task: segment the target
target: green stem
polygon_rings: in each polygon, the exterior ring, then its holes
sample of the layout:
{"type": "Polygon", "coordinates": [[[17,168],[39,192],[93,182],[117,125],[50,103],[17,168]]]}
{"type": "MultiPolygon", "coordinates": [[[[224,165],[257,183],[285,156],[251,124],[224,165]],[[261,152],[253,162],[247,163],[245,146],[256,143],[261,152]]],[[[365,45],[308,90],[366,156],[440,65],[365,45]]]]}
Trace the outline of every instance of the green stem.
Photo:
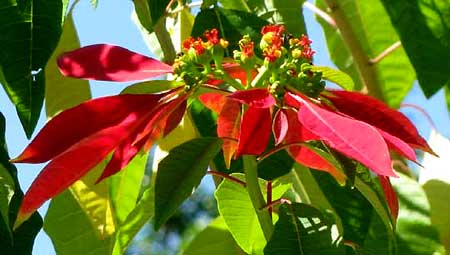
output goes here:
{"type": "Polygon", "coordinates": [[[258,73],[256,77],[252,80],[251,85],[251,86],[247,88],[255,88],[262,87],[264,83],[265,80],[271,75],[271,71],[266,66],[262,65],[260,68],[258,73]]]}
{"type": "Polygon", "coordinates": [[[168,64],[173,64],[174,61],[176,57],[176,51],[169,33],[166,29],[165,26],[166,22],[166,18],[162,17],[155,25],[153,29],[157,38],[163,53],[164,57],[163,61],[168,64]]]}
{"type": "Polygon", "coordinates": [[[367,90],[368,94],[377,98],[384,101],[384,97],[380,83],[377,77],[377,73],[375,65],[372,64],[370,58],[366,52],[365,52],[361,43],[358,39],[350,23],[345,14],[345,11],[340,4],[338,0],[325,0],[326,3],[331,11],[331,15],[334,19],[339,30],[342,36],[343,41],[347,46],[353,58],[361,78],[367,90]]]}
{"type": "Polygon", "coordinates": [[[245,155],[241,158],[243,158],[244,167],[244,171],[246,179],[246,187],[253,205],[266,240],[270,240],[273,230],[273,225],[268,210],[261,209],[265,207],[266,203],[261,190],[259,183],[257,171],[257,162],[255,156],[245,155]]]}

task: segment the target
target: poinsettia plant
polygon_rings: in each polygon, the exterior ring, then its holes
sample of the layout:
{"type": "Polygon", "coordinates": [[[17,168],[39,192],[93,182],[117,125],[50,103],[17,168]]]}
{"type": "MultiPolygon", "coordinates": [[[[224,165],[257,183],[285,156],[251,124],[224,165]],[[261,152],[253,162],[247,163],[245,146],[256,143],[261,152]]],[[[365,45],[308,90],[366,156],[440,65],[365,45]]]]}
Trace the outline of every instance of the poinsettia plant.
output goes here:
{"type": "MultiPolygon", "coordinates": [[[[284,173],[271,164],[271,177],[263,181],[258,170],[260,163],[284,150],[297,165],[324,172],[334,178],[337,185],[351,187],[362,181],[382,190],[375,195],[382,197],[391,216],[389,220],[394,227],[398,213],[398,201],[389,179],[398,177],[393,168],[392,155],[416,162],[415,149],[434,153],[413,125],[401,112],[390,108],[381,101],[358,92],[326,88],[324,69],[313,65],[314,52],[307,36],[296,37],[286,32],[284,25],[267,25],[262,28],[260,41],[255,41],[248,35],[242,36],[231,55],[225,56],[231,44],[225,38],[221,38],[217,29],[206,30],[203,37],[191,37],[184,41],[182,50],[172,66],[117,46],[102,44],[87,46],[61,55],[58,60],[58,67],[64,76],[82,79],[112,81],[131,81],[151,79],[164,75],[167,80],[162,87],[150,88],[154,93],[133,94],[126,91],[122,94],[92,99],[60,113],[49,121],[19,156],[11,161],[15,163],[41,163],[49,161],[26,193],[19,210],[16,226],[24,222],[46,201],[59,194],[85,175],[103,160],[109,161],[97,181],[98,183],[125,168],[139,152],[147,152],[179,126],[183,119],[192,119],[191,105],[199,102],[216,116],[216,136],[196,138],[177,146],[160,162],[155,179],[155,228],[161,227],[198,184],[205,174],[209,173],[224,179],[216,194],[220,200],[220,188],[233,183],[245,187],[265,239],[264,252],[276,254],[277,239],[285,226],[286,216],[297,217],[309,209],[290,196],[276,193],[274,185],[284,173]],[[220,151],[226,169],[215,169],[213,160],[220,151]],[[176,175],[183,180],[171,186],[170,178],[176,175]],[[232,167],[240,160],[244,163],[237,169],[232,167]],[[185,155],[198,155],[193,159],[184,159],[185,155]],[[186,162],[194,165],[181,169],[186,162]],[[243,176],[231,172],[244,172],[243,176]]],[[[241,243],[234,229],[230,226],[230,232],[244,251],[251,254],[251,249],[241,243]]],[[[332,249],[341,249],[344,244],[352,246],[351,240],[337,240],[332,249]]],[[[227,225],[230,221],[224,211],[223,216],[227,225]]]]}

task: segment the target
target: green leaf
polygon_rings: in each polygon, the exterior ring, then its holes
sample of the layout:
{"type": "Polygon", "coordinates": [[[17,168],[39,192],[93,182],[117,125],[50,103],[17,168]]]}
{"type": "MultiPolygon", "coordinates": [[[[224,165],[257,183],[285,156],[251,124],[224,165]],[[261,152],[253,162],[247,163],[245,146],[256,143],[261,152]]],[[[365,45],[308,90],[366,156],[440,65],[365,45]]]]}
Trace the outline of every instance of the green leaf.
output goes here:
{"type": "MultiPolygon", "coordinates": [[[[351,26],[356,38],[351,39],[361,44],[362,48],[369,58],[373,59],[395,43],[399,41],[398,37],[381,2],[376,1],[341,0],[339,3],[339,8],[344,10],[345,18],[351,26]]],[[[410,89],[415,79],[415,73],[404,50],[400,47],[394,51],[377,63],[372,65],[375,70],[376,75],[375,79],[377,84],[381,89],[386,102],[390,107],[398,108],[403,99],[410,89]]],[[[355,89],[360,90],[362,83],[350,53],[347,47],[343,42],[341,33],[335,28],[331,26],[320,18],[318,20],[324,30],[327,41],[328,48],[331,58],[338,68],[351,76],[356,85],[355,89]]],[[[326,9],[325,5],[322,0],[317,0],[317,5],[324,10],[326,9]]]]}
{"type": "MultiPolygon", "coordinates": [[[[110,185],[107,179],[95,185],[95,183],[105,168],[108,161],[104,160],[96,166],[89,173],[79,180],[77,181],[69,188],[73,197],[79,204],[82,210],[87,216],[94,230],[100,239],[104,239],[111,235],[115,232],[116,226],[113,215],[113,206],[110,195],[110,185]]],[[[62,206],[55,203],[54,207],[62,206]]],[[[52,236],[53,240],[59,236],[52,236]]],[[[66,230],[60,229],[61,233],[66,230]]]]}
{"type": "Polygon", "coordinates": [[[332,230],[333,222],[328,219],[317,209],[306,204],[298,203],[294,203],[290,205],[284,204],[280,206],[279,213],[279,220],[275,225],[274,232],[271,239],[264,250],[264,254],[271,255],[276,255],[280,254],[287,255],[330,254],[344,254],[343,247],[332,241],[332,230]]]}
{"type": "Polygon", "coordinates": [[[237,245],[232,236],[228,230],[223,218],[219,216],[210,223],[207,227],[194,238],[183,252],[182,255],[212,255],[210,254],[219,255],[234,255],[245,254],[237,245]]]}
{"type": "Polygon", "coordinates": [[[153,187],[149,187],[143,192],[142,196],[139,201],[135,207],[128,215],[124,222],[120,225],[116,234],[116,240],[114,244],[113,253],[111,254],[118,255],[125,254],[126,249],[134,237],[145,224],[153,217],[154,213],[154,192],[153,187]]]}
{"type": "Polygon", "coordinates": [[[266,21],[260,18],[253,13],[249,13],[244,11],[233,10],[217,7],[203,10],[196,16],[192,32],[192,36],[196,37],[198,36],[202,36],[205,31],[216,27],[220,31],[220,36],[224,38],[230,42],[230,47],[227,51],[232,52],[232,50],[237,49],[238,42],[242,37],[244,35],[248,34],[253,41],[259,41],[261,37],[260,31],[263,26],[268,24],[266,21]]]}
{"type": "Polygon", "coordinates": [[[398,255],[416,254],[414,255],[437,254],[445,254],[445,251],[439,240],[439,234],[435,227],[431,224],[430,210],[430,206],[425,193],[420,184],[406,176],[399,173],[400,178],[392,178],[391,181],[394,188],[398,196],[400,208],[396,231],[397,236],[398,250],[398,255]]]}
{"type": "Polygon", "coordinates": [[[135,156],[131,162],[123,169],[109,178],[110,183],[109,187],[111,196],[110,198],[114,209],[114,215],[118,224],[122,224],[130,212],[135,208],[141,187],[141,183],[144,176],[148,157],[148,153],[140,153],[135,156]]]}
{"type": "Polygon", "coordinates": [[[167,6],[171,0],[133,0],[134,5],[135,7],[135,11],[140,22],[140,23],[149,33],[153,32],[153,27],[164,14],[167,6]]]}
{"type": "Polygon", "coordinates": [[[44,221],[44,230],[51,238],[57,254],[72,255],[78,255],[82,254],[89,255],[107,255],[111,254],[110,250],[112,237],[107,237],[104,239],[100,239],[97,232],[89,219],[78,203],[74,198],[70,190],[66,190],[59,195],[52,199],[44,221]]]}
{"type": "Polygon", "coordinates": [[[121,94],[149,94],[156,93],[169,90],[183,85],[183,82],[164,80],[152,80],[150,81],[142,82],[131,85],[127,87],[123,90],[122,89],[121,94]]]}
{"type": "MultiPolygon", "coordinates": [[[[258,220],[256,213],[246,188],[234,182],[224,179],[217,189],[215,195],[218,205],[218,209],[232,235],[238,244],[245,252],[249,253],[261,251],[264,248],[266,241],[258,220]]],[[[289,188],[291,184],[275,181],[272,185],[272,199],[275,200],[280,198],[289,188]]],[[[259,181],[263,194],[266,194],[266,181],[260,179],[259,181]]],[[[232,174],[232,176],[242,180],[244,180],[244,174],[232,174]]]]}
{"type": "Polygon", "coordinates": [[[392,22],[400,36],[403,45],[416,71],[419,83],[426,96],[430,97],[438,91],[442,87],[450,85],[450,76],[448,72],[450,69],[450,23],[450,2],[446,1],[420,0],[381,0],[388,13],[392,22]]]}
{"type": "MultiPolygon", "coordinates": [[[[8,216],[8,220],[5,219],[4,210],[2,206],[2,217],[0,217],[0,254],[28,255],[32,253],[34,240],[42,226],[42,219],[38,213],[36,212],[17,229],[13,233],[12,229],[23,195],[17,176],[17,169],[9,161],[9,157],[5,141],[5,119],[2,113],[0,111],[0,171],[3,174],[0,174],[4,179],[5,183],[1,183],[2,187],[0,189],[3,192],[7,190],[7,194],[4,193],[0,195],[7,203],[6,212],[8,216]],[[10,193],[10,188],[14,188],[12,198],[10,193]]],[[[0,202],[4,204],[4,200],[0,202]]]]}
{"type": "Polygon", "coordinates": [[[340,218],[342,222],[344,233],[344,240],[345,240],[354,244],[363,252],[369,252],[372,254],[386,254],[386,248],[387,246],[390,252],[394,247],[392,234],[388,234],[387,231],[393,231],[386,229],[385,224],[381,225],[381,232],[385,236],[390,237],[382,242],[380,241],[376,247],[366,247],[366,242],[370,235],[371,227],[373,221],[380,217],[375,211],[370,203],[359,190],[346,186],[342,187],[336,183],[329,174],[319,171],[311,171],[316,181],[323,193],[330,197],[329,202],[340,218]]]}
{"type": "MultiPolygon", "coordinates": [[[[10,225],[9,214],[9,205],[14,194],[15,186],[14,181],[9,173],[2,164],[1,166],[0,164],[0,214],[1,218],[6,224],[8,226],[10,225]]],[[[12,234],[9,230],[9,235],[13,235],[12,234]]]]}
{"type": "Polygon", "coordinates": [[[91,98],[89,83],[87,80],[67,78],[60,73],[56,63],[57,63],[57,58],[64,52],[80,48],[80,45],[77,33],[74,26],[72,12],[70,12],[65,21],[62,34],[58,45],[50,59],[46,67],[45,72],[46,81],[45,86],[45,106],[47,117],[50,118],[54,116],[61,111],[77,105],[91,98]]]}
{"type": "Polygon", "coordinates": [[[273,0],[265,0],[265,9],[266,13],[261,13],[260,15],[266,16],[267,13],[271,13],[271,19],[267,19],[271,22],[275,24],[284,24],[288,33],[292,34],[297,37],[299,37],[303,34],[306,34],[306,29],[303,16],[302,7],[305,0],[291,0],[287,1],[273,0]]]}
{"type": "Polygon", "coordinates": [[[249,12],[251,11],[248,5],[247,6],[247,1],[243,0],[219,0],[220,3],[223,8],[249,12]]]}
{"type": "Polygon", "coordinates": [[[192,190],[198,186],[202,178],[205,174],[209,163],[219,151],[222,145],[222,140],[217,138],[196,138],[180,145],[172,149],[167,156],[159,163],[155,183],[155,221],[154,225],[155,229],[159,229],[185,199],[190,196],[192,190]]]}
{"type": "Polygon", "coordinates": [[[447,111],[450,112],[450,85],[449,85],[445,87],[445,95],[447,106],[447,111]]]}
{"type": "Polygon", "coordinates": [[[345,90],[349,90],[350,91],[354,90],[355,85],[351,77],[347,74],[346,73],[336,69],[325,66],[312,66],[311,69],[313,71],[322,72],[322,77],[323,79],[334,83],[339,86],[345,90]]]}
{"type": "Polygon", "coordinates": [[[90,0],[90,3],[94,9],[96,9],[98,5],[98,0],[90,0]]]}
{"type": "Polygon", "coordinates": [[[25,0],[20,2],[3,0],[0,5],[0,33],[2,36],[0,40],[0,81],[5,89],[10,99],[14,103],[21,122],[27,136],[29,138],[33,132],[38,120],[43,103],[45,87],[45,66],[52,53],[56,46],[61,33],[61,29],[68,0],[25,0]]]}
{"type": "Polygon", "coordinates": [[[434,226],[439,230],[441,243],[447,251],[450,251],[450,217],[447,216],[450,211],[450,206],[447,195],[450,194],[450,185],[448,182],[444,182],[440,180],[434,180],[430,180],[423,185],[423,188],[426,193],[430,206],[431,221],[434,226]]]}

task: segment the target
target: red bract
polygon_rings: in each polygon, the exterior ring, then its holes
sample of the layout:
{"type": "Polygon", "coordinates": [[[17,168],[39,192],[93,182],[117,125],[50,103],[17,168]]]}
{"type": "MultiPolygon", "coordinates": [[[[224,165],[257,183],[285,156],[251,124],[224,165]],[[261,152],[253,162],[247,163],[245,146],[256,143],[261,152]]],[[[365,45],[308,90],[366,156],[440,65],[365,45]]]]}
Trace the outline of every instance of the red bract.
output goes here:
{"type": "MultiPolygon", "coordinates": [[[[126,94],[95,99],[86,102],[63,112],[51,119],[25,150],[11,162],[32,163],[39,163],[51,160],[35,180],[25,195],[18,214],[16,225],[24,221],[39,207],[47,200],[61,192],[83,176],[112,152],[111,159],[97,182],[123,169],[137,154],[141,150],[148,151],[155,140],[170,133],[179,123],[185,112],[188,93],[179,87],[159,94],[130,95],[126,94]]],[[[68,76],[113,81],[120,81],[151,78],[172,71],[171,67],[159,61],[137,54],[116,46],[106,45],[93,45],[64,54],[59,60],[59,66],[62,72],[68,76]]]]}
{"type": "Polygon", "coordinates": [[[172,72],[172,67],[157,60],[128,50],[118,46],[102,44],[88,46],[69,52],[63,54],[58,60],[58,66],[62,74],[69,77],[88,79],[93,80],[116,81],[131,81],[148,79],[172,72]]]}
{"type": "Polygon", "coordinates": [[[427,143],[425,139],[421,137],[415,127],[407,117],[398,111],[391,109],[382,102],[374,98],[355,92],[331,90],[322,95],[332,102],[335,107],[341,112],[352,117],[363,121],[399,139],[413,147],[430,153],[435,154],[427,143]]]}

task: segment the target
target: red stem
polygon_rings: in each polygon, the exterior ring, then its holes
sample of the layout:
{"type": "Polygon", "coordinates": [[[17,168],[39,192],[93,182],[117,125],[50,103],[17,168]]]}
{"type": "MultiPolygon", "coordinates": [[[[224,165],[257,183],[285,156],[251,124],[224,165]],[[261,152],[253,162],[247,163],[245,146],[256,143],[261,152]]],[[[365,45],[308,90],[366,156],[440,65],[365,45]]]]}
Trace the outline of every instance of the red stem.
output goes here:
{"type": "Polygon", "coordinates": [[[233,182],[238,184],[242,186],[242,187],[246,187],[246,183],[236,178],[224,173],[217,171],[211,170],[206,173],[211,175],[218,176],[233,182]]]}
{"type": "MultiPolygon", "coordinates": [[[[267,184],[267,204],[271,204],[272,202],[272,181],[268,181],[267,184]]],[[[268,209],[270,217],[272,218],[272,213],[273,209],[274,208],[270,207],[268,209]]]]}

